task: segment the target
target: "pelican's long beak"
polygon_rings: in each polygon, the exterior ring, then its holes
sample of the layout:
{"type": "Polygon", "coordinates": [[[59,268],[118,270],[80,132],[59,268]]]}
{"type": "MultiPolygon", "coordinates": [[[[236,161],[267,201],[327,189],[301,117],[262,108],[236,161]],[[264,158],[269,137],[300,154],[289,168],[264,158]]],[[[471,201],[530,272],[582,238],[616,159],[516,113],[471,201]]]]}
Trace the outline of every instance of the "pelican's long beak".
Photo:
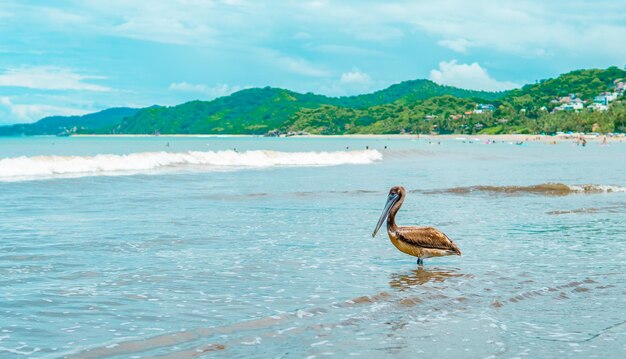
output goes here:
{"type": "Polygon", "coordinates": [[[389,195],[388,199],[381,215],[374,231],[371,237],[375,237],[378,231],[386,219],[389,214],[390,210],[395,203],[397,202],[400,197],[398,194],[393,193],[389,195]]]}

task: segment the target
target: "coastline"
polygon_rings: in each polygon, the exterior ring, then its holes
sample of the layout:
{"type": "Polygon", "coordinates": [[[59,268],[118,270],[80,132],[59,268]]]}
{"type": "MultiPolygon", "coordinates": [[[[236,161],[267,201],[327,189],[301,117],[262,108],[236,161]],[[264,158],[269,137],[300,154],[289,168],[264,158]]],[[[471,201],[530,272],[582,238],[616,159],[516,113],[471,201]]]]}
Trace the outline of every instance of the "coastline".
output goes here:
{"type": "MultiPolygon", "coordinates": [[[[581,137],[588,141],[603,142],[605,137],[607,142],[622,142],[626,141],[626,136],[622,134],[611,136],[588,134],[571,134],[547,135],[504,134],[492,135],[479,134],[473,135],[457,134],[435,135],[393,134],[357,134],[335,135],[297,135],[277,138],[344,138],[367,139],[419,139],[442,140],[492,141],[513,142],[540,142],[551,143],[565,141],[578,141],[581,137]]],[[[70,137],[76,137],[131,138],[135,137],[140,138],[148,137],[183,138],[247,138],[264,137],[260,135],[232,134],[167,134],[159,135],[137,134],[75,134],[70,137]]]]}
{"type": "MultiPolygon", "coordinates": [[[[175,137],[210,138],[218,138],[239,137],[243,138],[250,137],[262,137],[262,135],[233,134],[165,134],[161,135],[143,134],[72,134],[67,137],[94,137],[113,138],[118,137],[122,138],[147,137],[175,137]]],[[[48,135],[51,136],[56,136],[54,135],[48,135]]]]}

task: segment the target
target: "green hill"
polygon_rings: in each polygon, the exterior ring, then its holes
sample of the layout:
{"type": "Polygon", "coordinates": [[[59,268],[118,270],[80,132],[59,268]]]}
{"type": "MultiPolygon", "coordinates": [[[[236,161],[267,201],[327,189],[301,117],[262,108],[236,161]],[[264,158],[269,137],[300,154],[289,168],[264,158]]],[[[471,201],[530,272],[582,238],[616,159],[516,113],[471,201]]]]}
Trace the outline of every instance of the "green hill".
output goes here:
{"type": "Polygon", "coordinates": [[[32,124],[18,124],[7,126],[0,126],[0,135],[8,136],[23,135],[53,135],[78,132],[83,133],[108,132],[113,127],[119,124],[124,117],[135,115],[139,109],[120,107],[122,108],[112,108],[94,113],[81,116],[53,116],[44,118],[32,124]]]}
{"type": "Polygon", "coordinates": [[[143,133],[180,134],[206,133],[219,134],[263,134],[275,129],[298,128],[307,126],[290,125],[297,120],[297,114],[307,110],[321,110],[337,108],[345,110],[363,110],[376,106],[383,106],[395,102],[408,104],[443,95],[450,95],[460,98],[496,99],[504,96],[506,92],[496,93],[466,90],[436,84],[428,80],[417,80],[404,82],[370,94],[334,98],[310,93],[302,94],[288,90],[269,87],[243,90],[228,96],[209,101],[193,101],[173,107],[163,107],[141,110],[135,116],[127,118],[115,129],[116,133],[126,133],[139,134],[143,133]]]}
{"type": "Polygon", "coordinates": [[[267,87],[243,90],[228,96],[219,98],[212,101],[193,101],[176,106],[144,109],[133,116],[125,119],[116,128],[116,133],[125,133],[138,134],[146,133],[179,134],[210,133],[219,134],[263,134],[272,129],[278,127],[294,113],[304,108],[314,108],[325,102],[330,101],[328,97],[311,94],[301,94],[287,90],[267,87]]]}
{"type": "Polygon", "coordinates": [[[32,124],[0,127],[0,135],[79,133],[159,134],[254,134],[302,132],[316,134],[379,133],[520,133],[552,133],[558,131],[624,131],[626,103],[622,98],[612,102],[608,111],[594,112],[585,108],[574,111],[560,111],[562,102],[575,98],[584,100],[586,105],[592,103],[594,97],[604,92],[613,90],[615,80],[626,77],[626,72],[616,67],[604,69],[577,70],[518,89],[501,92],[474,91],[439,85],[427,80],[406,81],[369,94],[334,98],[310,93],[303,94],[284,89],[270,87],[247,89],[210,101],[193,101],[170,107],[155,106],[138,110],[125,108],[111,109],[84,116],[49,117],[32,124]],[[488,104],[482,112],[478,104],[488,104]]]}
{"type": "Polygon", "coordinates": [[[488,100],[494,100],[505,96],[507,92],[493,92],[466,90],[449,86],[445,86],[437,84],[429,80],[417,80],[405,81],[391,86],[385,89],[369,94],[354,96],[337,98],[327,104],[338,106],[355,108],[360,109],[368,107],[386,104],[398,101],[405,103],[409,103],[440,96],[449,95],[460,98],[474,98],[488,100]]]}
{"type": "Polygon", "coordinates": [[[583,132],[600,131],[604,132],[623,131],[626,114],[626,101],[614,101],[607,112],[593,112],[586,109],[576,112],[571,111],[551,112],[559,103],[553,100],[573,94],[591,104],[596,95],[613,89],[615,80],[626,77],[626,72],[615,67],[604,70],[593,69],[575,71],[519,89],[498,93],[475,93],[470,96],[466,93],[446,95],[424,99],[407,95],[389,103],[364,108],[332,106],[323,106],[313,109],[304,109],[296,113],[281,128],[282,132],[295,132],[302,131],[317,134],[366,133],[382,134],[399,133],[424,133],[435,132],[444,134],[457,133],[554,133],[558,131],[570,131],[583,132]],[[480,102],[489,102],[493,103],[493,110],[478,114],[473,111],[480,102]]]}
{"type": "Polygon", "coordinates": [[[577,70],[562,75],[553,79],[541,80],[538,84],[526,85],[520,89],[510,90],[505,99],[513,99],[525,96],[530,96],[535,103],[545,103],[557,97],[567,96],[571,94],[575,94],[582,99],[587,100],[591,100],[600,93],[612,89],[614,80],[626,77],[626,71],[620,69],[616,67],[611,67],[605,70],[597,69],[577,70]]]}
{"type": "Polygon", "coordinates": [[[429,133],[436,119],[447,119],[451,115],[462,113],[474,109],[475,103],[472,99],[459,98],[450,95],[446,95],[419,101],[407,102],[400,100],[387,104],[360,109],[326,105],[313,109],[305,109],[298,112],[281,128],[282,132],[297,132],[302,131],[314,134],[343,134],[369,133],[380,134],[405,133],[411,132],[416,133],[429,133]]]}

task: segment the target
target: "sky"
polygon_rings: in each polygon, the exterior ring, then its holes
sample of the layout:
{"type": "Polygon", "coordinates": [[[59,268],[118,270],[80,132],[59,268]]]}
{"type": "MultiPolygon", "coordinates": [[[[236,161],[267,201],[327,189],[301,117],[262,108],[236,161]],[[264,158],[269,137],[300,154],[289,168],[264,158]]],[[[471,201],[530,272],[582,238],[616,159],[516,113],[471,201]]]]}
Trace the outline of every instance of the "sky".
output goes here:
{"type": "Polygon", "coordinates": [[[153,105],[174,105],[195,99],[210,100],[245,88],[271,86],[335,96],[353,95],[379,90],[401,81],[426,78],[439,83],[463,88],[498,91],[513,88],[581,68],[602,68],[626,65],[626,0],[566,1],[497,1],[475,0],[399,1],[354,1],[136,0],[0,0],[0,124],[35,122],[44,116],[84,114],[118,106],[143,107],[153,105]]]}

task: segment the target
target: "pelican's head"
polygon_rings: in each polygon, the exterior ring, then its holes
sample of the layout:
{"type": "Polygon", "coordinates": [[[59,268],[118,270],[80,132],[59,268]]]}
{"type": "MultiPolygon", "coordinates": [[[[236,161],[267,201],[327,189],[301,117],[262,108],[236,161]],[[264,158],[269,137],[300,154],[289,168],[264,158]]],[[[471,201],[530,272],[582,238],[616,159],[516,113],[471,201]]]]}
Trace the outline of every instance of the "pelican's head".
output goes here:
{"type": "Polygon", "coordinates": [[[374,231],[371,237],[375,237],[378,231],[388,216],[390,211],[394,204],[396,204],[400,199],[404,197],[405,193],[405,189],[401,186],[395,186],[390,189],[385,206],[381,215],[374,231]]]}

